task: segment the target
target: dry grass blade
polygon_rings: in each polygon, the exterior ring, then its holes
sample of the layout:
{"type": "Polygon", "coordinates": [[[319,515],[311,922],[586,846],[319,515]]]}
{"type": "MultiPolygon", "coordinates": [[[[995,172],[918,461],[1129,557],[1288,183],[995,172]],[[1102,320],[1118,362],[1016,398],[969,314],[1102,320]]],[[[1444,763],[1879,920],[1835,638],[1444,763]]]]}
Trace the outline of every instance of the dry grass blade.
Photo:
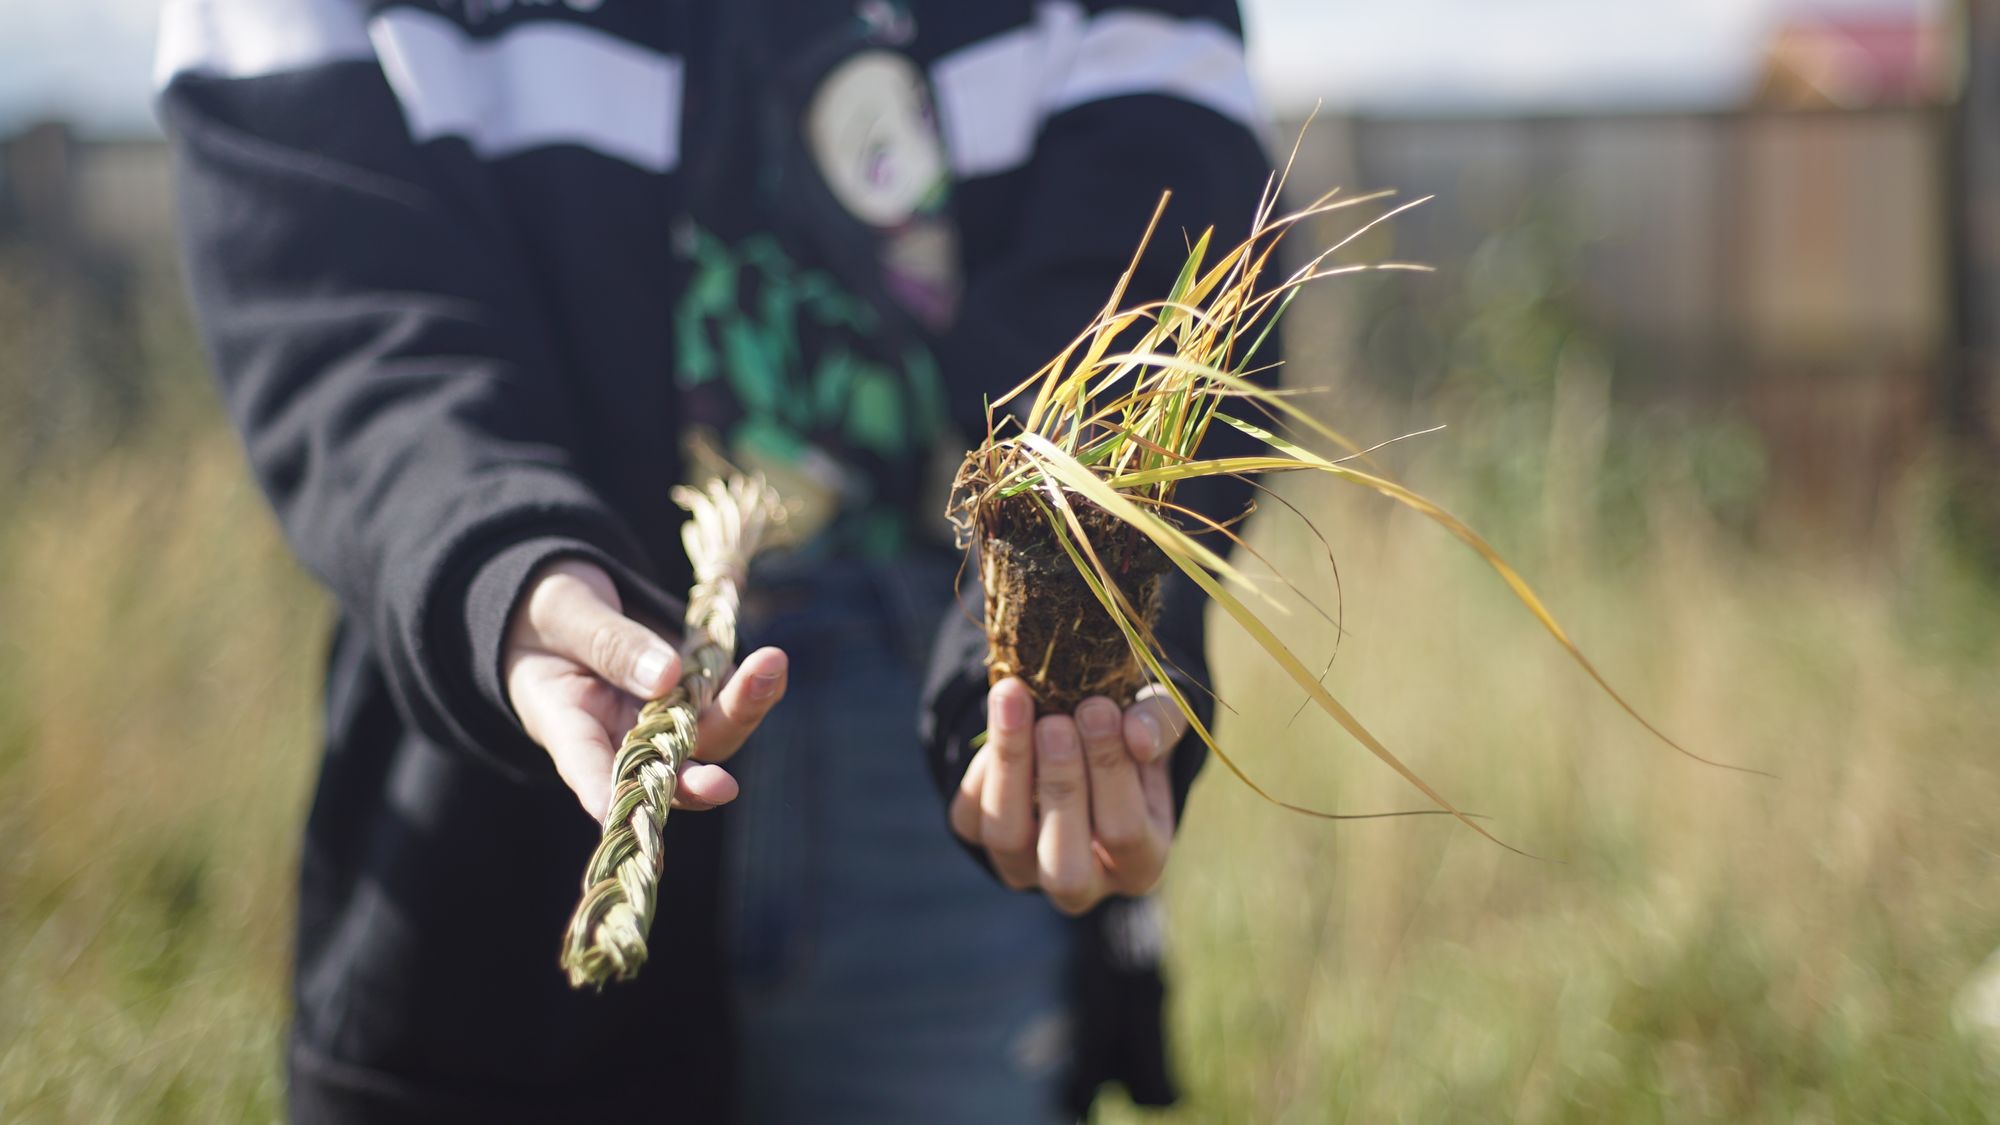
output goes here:
{"type": "Polygon", "coordinates": [[[691,514],[682,536],[696,578],[687,606],[682,678],[669,695],[646,703],[613,761],[613,793],[602,837],[585,870],[583,895],[566,931],[562,961],[572,987],[603,987],[607,982],[629,980],[643,966],[663,868],[662,832],[676,792],[680,771],[695,748],[698,716],[714,699],[735,655],[742,585],[749,562],[762,545],[770,525],[783,517],[777,495],[761,477],[712,481],[705,489],[675,488],[673,499],[691,514]]]}

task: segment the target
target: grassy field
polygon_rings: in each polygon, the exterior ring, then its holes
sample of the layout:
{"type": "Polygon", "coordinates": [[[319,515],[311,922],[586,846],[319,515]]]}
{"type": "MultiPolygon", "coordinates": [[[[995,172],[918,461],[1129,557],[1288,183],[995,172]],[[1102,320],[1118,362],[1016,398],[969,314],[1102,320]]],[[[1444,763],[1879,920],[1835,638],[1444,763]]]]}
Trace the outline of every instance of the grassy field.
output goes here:
{"type": "MultiPolygon", "coordinates": [[[[1448,433],[1396,452],[1408,478],[1447,501],[1464,500],[1535,579],[1584,645],[1640,708],[1697,751],[1780,774],[1772,780],[1700,766],[1651,741],[1588,683],[1468,554],[1438,531],[1359,495],[1298,494],[1338,549],[1349,632],[1329,682],[1411,764],[1543,862],[1512,855],[1441,819],[1329,825],[1275,811],[1215,770],[1198,789],[1170,876],[1175,1050],[1191,1097],[1172,1121],[1877,1121],[2000,1120],[2000,1062],[1954,1029],[1954,998],[2000,942],[2000,763],[1999,598],[1957,568],[1926,528],[1924,491],[1913,486],[1896,527],[1871,551],[1759,547],[1711,518],[1690,465],[1662,457],[1647,487],[1615,506],[1616,537],[1589,495],[1609,453],[1584,425],[1550,431],[1539,480],[1504,506],[1464,495],[1469,453],[1448,433]]],[[[0,490],[0,1121],[268,1120],[277,1114],[291,864],[313,764],[314,697],[327,608],[282,550],[231,441],[198,393],[105,451],[52,458],[0,490]]],[[[1354,812],[1413,806],[1413,795],[1250,662],[1248,646],[1224,632],[1225,741],[1255,775],[1293,799],[1354,812]]],[[[1258,531],[1268,551],[1327,581],[1306,540],[1273,519],[1258,531]]],[[[1300,617],[1299,643],[1327,652],[1300,617]]]]}
{"type": "MultiPolygon", "coordinates": [[[[1339,551],[1349,630],[1330,684],[1425,776],[1492,820],[1499,836],[1550,861],[1524,861],[1441,819],[1329,826],[1272,812],[1240,786],[1212,778],[1197,791],[1172,875],[1177,1051],[1192,1097],[1175,1121],[1381,1121],[2000,1121],[2000,1061],[1954,1030],[1954,998],[2000,942],[1996,654],[2000,654],[2000,602],[1954,568],[1920,529],[1883,554],[1754,552],[1704,514],[1689,473],[1665,462],[1645,503],[1643,549],[1607,559],[1573,489],[1599,466],[1549,457],[1567,483],[1498,529],[1590,653],[1643,711],[1696,752],[1778,773],[1776,781],[1697,765],[1655,742],[1603,697],[1470,555],[1441,533],[1359,496],[1307,502],[1339,551]]],[[[1227,659],[1221,691],[1241,712],[1226,730],[1244,765],[1288,797],[1350,812],[1412,807],[1411,795],[1322,719],[1259,691],[1268,680],[1227,659]]],[[[1417,458],[1414,479],[1445,496],[1462,470],[1447,455],[1417,458]]],[[[1310,557],[1279,525],[1265,527],[1273,548],[1302,567],[1310,557]]]]}

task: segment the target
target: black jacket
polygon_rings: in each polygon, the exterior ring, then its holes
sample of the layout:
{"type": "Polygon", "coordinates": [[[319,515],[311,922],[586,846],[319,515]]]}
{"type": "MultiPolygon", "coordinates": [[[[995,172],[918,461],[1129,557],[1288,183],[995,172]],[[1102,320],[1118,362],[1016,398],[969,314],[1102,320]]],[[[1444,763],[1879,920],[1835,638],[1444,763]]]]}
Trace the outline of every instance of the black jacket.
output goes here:
{"type": "MultiPolygon", "coordinates": [[[[302,854],[292,1065],[366,1120],[462,1112],[537,1117],[647,1101],[615,1078],[621,1045],[637,1042],[710,1078],[680,1089],[726,1099],[729,1040],[722,978],[665,992],[661,973],[597,996],[570,991],[554,964],[559,937],[596,831],[510,713],[499,672],[503,626],[529,572],[557,554],[590,557],[616,576],[628,603],[670,622],[688,576],[665,486],[681,478],[671,302],[688,269],[671,249],[702,170],[685,163],[744,125],[726,104],[720,6],[617,0],[432,0],[174,0],[162,18],[160,111],[176,149],[187,266],[199,318],[228,409],[291,545],[339,601],[327,681],[326,755],[302,854]]],[[[894,17],[896,44],[928,76],[948,154],[963,287],[955,319],[920,329],[943,374],[952,413],[972,433],[982,397],[1014,384],[1060,349],[1104,300],[1163,188],[1176,196],[1134,295],[1165,292],[1184,230],[1245,228],[1265,180],[1234,5],[1210,0],[1107,6],[1061,3],[920,4],[894,17]]],[[[656,959],[713,963],[720,817],[673,817],[656,959]]],[[[755,28],[772,67],[855,10],[802,0],[766,0],[755,28]]],[[[970,705],[962,681],[930,744],[942,760],[970,705]]],[[[1181,613],[1176,644],[1198,652],[1199,613],[1181,613]]],[[[727,1113],[721,1102],[683,1107],[698,1121],[727,1113]]]]}

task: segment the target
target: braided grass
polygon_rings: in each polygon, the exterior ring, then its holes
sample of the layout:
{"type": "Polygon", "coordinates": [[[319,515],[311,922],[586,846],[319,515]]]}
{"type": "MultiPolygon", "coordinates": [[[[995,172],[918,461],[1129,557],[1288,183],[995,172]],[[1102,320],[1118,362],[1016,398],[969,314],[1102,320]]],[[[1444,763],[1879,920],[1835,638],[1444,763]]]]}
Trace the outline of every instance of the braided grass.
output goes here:
{"type": "Polygon", "coordinates": [[[572,988],[602,988],[607,982],[630,980],[647,960],[647,937],[655,912],[663,867],[662,832],[677,789],[680,771],[696,745],[698,715],[714,701],[735,655],[741,593],[745,572],[771,524],[783,517],[778,497],[762,477],[712,480],[705,489],[677,487],[672,498],[691,515],[681,534],[696,577],[687,606],[682,678],[668,696],[645,703],[612,764],[613,792],[602,835],[583,876],[583,894],[566,931],[562,961],[572,988]]]}

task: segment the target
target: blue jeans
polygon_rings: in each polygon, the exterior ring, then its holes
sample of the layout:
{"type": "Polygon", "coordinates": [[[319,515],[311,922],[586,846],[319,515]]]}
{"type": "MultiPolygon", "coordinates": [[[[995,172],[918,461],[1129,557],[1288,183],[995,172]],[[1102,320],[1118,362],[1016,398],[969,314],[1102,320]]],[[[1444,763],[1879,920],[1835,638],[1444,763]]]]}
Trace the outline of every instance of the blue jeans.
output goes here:
{"type": "Polygon", "coordinates": [[[1070,941],[1066,922],[1039,896],[1008,891],[975,865],[951,836],[914,733],[924,662],[931,634],[950,605],[951,564],[928,560],[895,564],[823,566],[794,578],[754,577],[751,586],[775,593],[776,609],[749,608],[745,644],[783,647],[791,658],[789,694],[732,764],[743,791],[732,810],[725,937],[733,951],[746,1119],[773,1123],[1037,1122],[1066,1120],[1060,1100],[1068,1053],[1070,941]]]}

